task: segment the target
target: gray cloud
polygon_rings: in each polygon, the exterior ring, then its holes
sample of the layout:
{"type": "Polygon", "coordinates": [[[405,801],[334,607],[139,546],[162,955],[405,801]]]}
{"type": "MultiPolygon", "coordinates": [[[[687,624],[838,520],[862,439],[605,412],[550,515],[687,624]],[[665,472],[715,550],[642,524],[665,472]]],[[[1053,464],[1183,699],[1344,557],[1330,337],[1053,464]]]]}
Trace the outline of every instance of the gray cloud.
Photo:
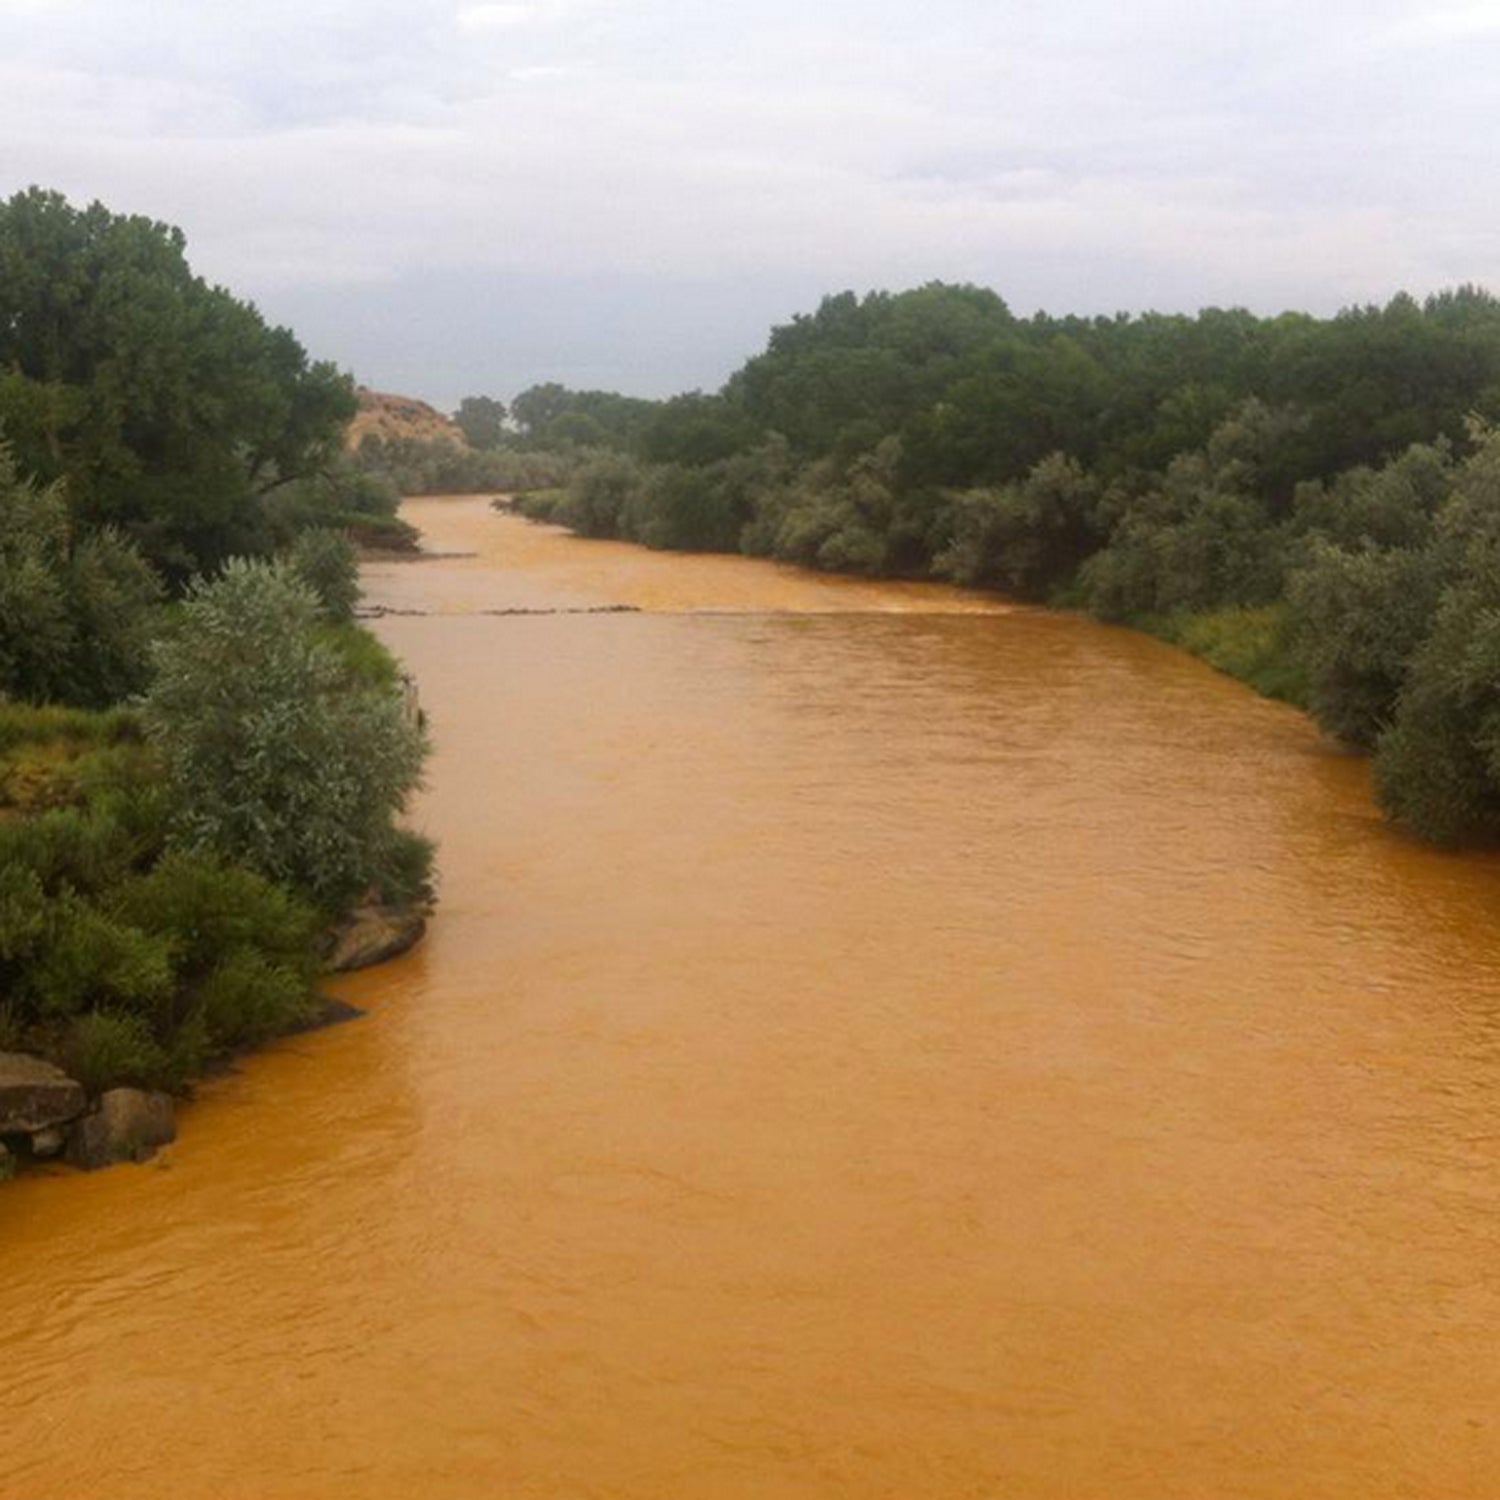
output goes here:
{"type": "Polygon", "coordinates": [[[1500,281],[1500,244],[1490,218],[1497,173],[1489,133],[1500,2],[1429,6],[1409,0],[1338,0],[1316,7],[1276,0],[1031,3],[743,0],[731,9],[673,0],[297,0],[150,0],[0,0],[0,191],[38,182],[184,225],[196,266],[295,324],[308,343],[374,381],[443,400],[553,377],[653,391],[716,382],[758,344],[766,326],[829,290],[961,277],[994,285],[1019,311],[1190,308],[1209,302],[1317,309],[1465,280],[1500,281]]]}

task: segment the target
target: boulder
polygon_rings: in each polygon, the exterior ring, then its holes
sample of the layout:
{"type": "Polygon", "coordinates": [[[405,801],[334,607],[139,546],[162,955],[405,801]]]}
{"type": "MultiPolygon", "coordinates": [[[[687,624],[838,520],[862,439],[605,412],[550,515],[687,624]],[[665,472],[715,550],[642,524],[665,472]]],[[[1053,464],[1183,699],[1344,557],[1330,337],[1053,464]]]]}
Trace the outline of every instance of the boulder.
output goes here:
{"type": "Polygon", "coordinates": [[[61,1126],[50,1126],[32,1134],[30,1140],[30,1148],[33,1155],[40,1159],[53,1157],[61,1153],[66,1145],[67,1133],[61,1126]]]}
{"type": "Polygon", "coordinates": [[[369,967],[400,955],[414,946],[424,935],[427,921],[425,911],[419,907],[394,907],[370,904],[356,908],[343,918],[334,930],[331,950],[326,965],[331,972],[342,972],[369,967]]]}
{"type": "Polygon", "coordinates": [[[144,1161],[160,1146],[171,1142],[176,1136],[173,1099],[167,1094],[118,1087],[103,1093],[96,1108],[74,1122],[68,1137],[68,1160],[76,1166],[91,1170],[125,1160],[144,1161]]]}
{"type": "Polygon", "coordinates": [[[0,1052],[0,1134],[34,1133],[50,1126],[65,1123],[83,1112],[87,1101],[82,1085],[42,1059],[26,1054],[0,1052]]]}
{"type": "Polygon", "coordinates": [[[0,1142],[0,1182],[6,1181],[15,1175],[16,1167],[16,1159],[3,1142],[0,1142]]]}

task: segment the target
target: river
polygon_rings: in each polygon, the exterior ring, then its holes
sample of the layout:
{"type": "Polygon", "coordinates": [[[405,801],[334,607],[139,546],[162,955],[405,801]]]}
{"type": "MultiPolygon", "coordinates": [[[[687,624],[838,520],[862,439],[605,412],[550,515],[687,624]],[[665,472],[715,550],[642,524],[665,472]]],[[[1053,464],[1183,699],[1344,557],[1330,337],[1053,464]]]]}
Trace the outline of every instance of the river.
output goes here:
{"type": "Polygon", "coordinates": [[[1491,1500],[1500,1490],[1500,864],[1426,851],[1380,826],[1362,763],[1333,751],[1303,719],[1143,636],[948,589],[823,578],[745,559],[658,555],[494,516],[480,499],[409,502],[438,559],[369,568],[370,598],[397,610],[379,629],[418,677],[437,743],[416,821],[441,841],[442,905],[428,942],[408,957],[337,986],[368,1018],[279,1045],[201,1090],[175,1147],[145,1167],[32,1177],[0,1190],[0,1493],[4,1500],[398,1500],[1491,1500]]]}

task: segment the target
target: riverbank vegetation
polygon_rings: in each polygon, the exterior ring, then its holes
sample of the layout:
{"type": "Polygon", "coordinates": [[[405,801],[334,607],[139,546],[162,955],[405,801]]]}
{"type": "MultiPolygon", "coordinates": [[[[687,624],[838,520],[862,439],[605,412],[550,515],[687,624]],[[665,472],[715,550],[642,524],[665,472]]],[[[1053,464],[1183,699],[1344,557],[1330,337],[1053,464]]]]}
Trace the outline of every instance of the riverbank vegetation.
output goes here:
{"type": "Polygon", "coordinates": [[[831,570],[944,580],[1065,606],[1152,631],[1270,693],[1306,707],[1330,732],[1375,755],[1380,803],[1403,826],[1444,845],[1500,839],[1500,435],[1500,301],[1475,288],[1348,310],[1332,318],[1213,309],[1190,316],[1016,317],[992,291],[932,284],[903,294],[839,295],[786,325],[718,391],[651,403],[541,387],[512,402],[507,441],[516,451],[558,456],[572,469],[564,483],[517,495],[516,508],[591,536],[617,536],[661,548],[739,551],[831,570]]]}
{"type": "Polygon", "coordinates": [[[32,1051],[61,1065],[93,1093],[121,1084],[179,1089],[217,1058],[312,1020],[322,1009],[316,979],[329,926],[357,901],[422,902],[429,896],[431,848],[398,824],[426,751],[423,731],[403,700],[396,663],[353,619],[358,592],[354,543],[409,545],[391,484],[354,466],[339,449],[355,401],[349,378],[309,359],[291,334],[190,272],[180,232],[33,189],[0,204],[0,1050],[32,1051]]]}

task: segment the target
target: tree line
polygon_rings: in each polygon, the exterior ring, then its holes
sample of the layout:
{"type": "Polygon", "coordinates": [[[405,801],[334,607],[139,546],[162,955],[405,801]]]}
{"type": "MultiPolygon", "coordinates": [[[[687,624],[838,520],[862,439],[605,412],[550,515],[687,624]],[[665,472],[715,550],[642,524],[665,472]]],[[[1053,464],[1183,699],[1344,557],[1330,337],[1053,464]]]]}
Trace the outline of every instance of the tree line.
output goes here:
{"type": "Polygon", "coordinates": [[[1212,309],[1193,315],[1017,318],[992,290],[934,283],[908,292],[834,295],[784,326],[718,391],[649,402],[541,387],[518,398],[495,443],[566,459],[567,483],[522,494],[520,508],[588,535],[622,537],[660,548],[736,551],[875,576],[942,578],[1146,627],[1309,709],[1330,732],[1374,754],[1380,803],[1403,826],[1444,845],[1500,840],[1500,436],[1500,301],[1476,287],[1348,309],[1331,318],[1212,309]]]}

